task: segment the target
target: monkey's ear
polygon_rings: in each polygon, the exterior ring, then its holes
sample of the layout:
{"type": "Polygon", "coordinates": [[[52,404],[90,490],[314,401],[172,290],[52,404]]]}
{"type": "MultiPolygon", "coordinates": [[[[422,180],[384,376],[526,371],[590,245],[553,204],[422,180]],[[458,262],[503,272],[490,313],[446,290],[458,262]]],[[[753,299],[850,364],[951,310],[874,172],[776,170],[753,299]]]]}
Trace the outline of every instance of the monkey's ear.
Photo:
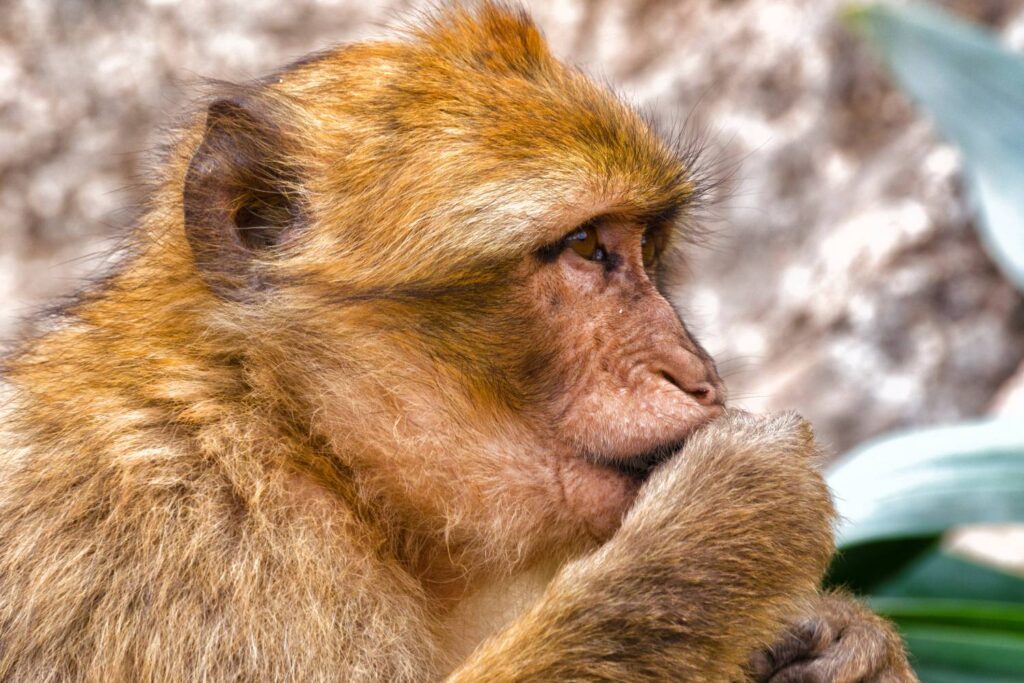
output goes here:
{"type": "Polygon", "coordinates": [[[299,221],[299,204],[296,196],[297,177],[284,160],[285,139],[263,104],[245,96],[216,100],[208,106],[204,135],[189,163],[185,177],[183,195],[185,232],[196,263],[205,281],[216,294],[234,299],[244,299],[246,293],[263,285],[255,261],[279,243],[285,232],[299,221]]]}

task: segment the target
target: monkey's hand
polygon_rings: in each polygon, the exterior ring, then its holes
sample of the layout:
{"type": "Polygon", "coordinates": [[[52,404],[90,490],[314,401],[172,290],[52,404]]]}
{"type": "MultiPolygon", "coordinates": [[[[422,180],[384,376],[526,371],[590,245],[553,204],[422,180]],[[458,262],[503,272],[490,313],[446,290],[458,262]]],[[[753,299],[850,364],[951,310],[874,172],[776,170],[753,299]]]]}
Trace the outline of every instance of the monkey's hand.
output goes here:
{"type": "Polygon", "coordinates": [[[694,433],[683,450],[652,473],[618,532],[594,554],[566,565],[534,608],[484,645],[452,676],[451,681],[657,681],[668,680],[725,681],[740,678],[752,652],[769,644],[809,597],[814,596],[833,549],[831,498],[818,469],[817,451],[809,425],[795,414],[761,417],[733,411],[694,433]]]}
{"type": "Polygon", "coordinates": [[[912,683],[918,680],[908,663],[901,638],[889,622],[874,614],[854,599],[840,593],[825,593],[812,600],[807,611],[791,623],[781,638],[772,646],[756,653],[752,659],[750,673],[755,683],[816,683],[826,681],[834,683],[912,683]]]}

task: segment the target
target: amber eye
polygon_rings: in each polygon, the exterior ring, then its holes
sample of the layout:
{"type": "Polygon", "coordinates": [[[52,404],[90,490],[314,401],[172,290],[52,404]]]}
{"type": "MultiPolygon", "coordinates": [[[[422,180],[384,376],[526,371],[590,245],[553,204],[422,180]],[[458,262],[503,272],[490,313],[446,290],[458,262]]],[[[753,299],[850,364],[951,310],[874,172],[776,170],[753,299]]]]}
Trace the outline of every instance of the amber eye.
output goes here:
{"type": "Polygon", "coordinates": [[[659,241],[650,231],[646,231],[641,238],[641,249],[643,264],[646,267],[652,267],[656,263],[659,252],[659,241]]]}
{"type": "Polygon", "coordinates": [[[596,259],[598,255],[599,249],[597,231],[595,227],[588,225],[584,225],[568,236],[566,238],[566,242],[576,253],[585,258],[590,259],[596,259]]]}

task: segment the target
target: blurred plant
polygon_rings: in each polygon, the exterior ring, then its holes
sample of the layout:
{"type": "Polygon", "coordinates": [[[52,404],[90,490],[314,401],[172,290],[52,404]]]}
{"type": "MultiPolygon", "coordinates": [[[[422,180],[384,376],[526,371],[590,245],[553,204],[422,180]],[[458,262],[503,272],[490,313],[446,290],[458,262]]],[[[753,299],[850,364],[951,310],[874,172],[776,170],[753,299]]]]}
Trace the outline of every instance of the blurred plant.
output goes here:
{"type": "MultiPolygon", "coordinates": [[[[867,595],[874,608],[896,621],[906,639],[918,674],[925,683],[994,682],[1024,681],[1024,578],[946,553],[940,543],[945,531],[963,525],[1000,522],[1024,522],[1024,425],[1019,418],[1005,418],[889,436],[861,447],[841,459],[828,474],[843,522],[838,532],[839,550],[827,581],[867,595]]],[[[1005,49],[986,31],[927,6],[860,7],[847,12],[847,21],[870,42],[903,87],[933,119],[939,131],[962,150],[964,172],[986,246],[1007,276],[1024,289],[1024,58],[1005,49]]]]}
{"type": "Polygon", "coordinates": [[[1024,57],[1005,49],[987,31],[926,6],[910,5],[896,7],[874,6],[847,11],[847,22],[868,39],[900,84],[931,116],[939,131],[962,149],[965,172],[986,245],[995,260],[1016,284],[1024,289],[1024,57]]]}

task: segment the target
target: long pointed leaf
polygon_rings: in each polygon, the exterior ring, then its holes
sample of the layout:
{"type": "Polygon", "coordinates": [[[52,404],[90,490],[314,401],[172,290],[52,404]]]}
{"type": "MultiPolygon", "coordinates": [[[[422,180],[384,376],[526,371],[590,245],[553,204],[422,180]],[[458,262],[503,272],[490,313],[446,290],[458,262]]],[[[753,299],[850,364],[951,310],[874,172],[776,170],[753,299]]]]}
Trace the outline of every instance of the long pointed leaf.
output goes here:
{"type": "Polygon", "coordinates": [[[874,598],[871,602],[873,608],[893,620],[905,638],[913,664],[923,683],[935,683],[968,681],[991,682],[1020,681],[1024,671],[1024,605],[1019,604],[963,600],[888,598],[874,598]]]}
{"type": "Polygon", "coordinates": [[[911,655],[915,667],[924,683],[936,679],[925,672],[931,672],[971,676],[965,680],[982,681],[1021,681],[1024,674],[1024,637],[1017,633],[980,631],[969,625],[963,626],[934,625],[925,623],[903,624],[897,621],[911,655]]]}
{"type": "Polygon", "coordinates": [[[955,19],[941,11],[925,6],[874,6],[849,13],[851,23],[867,36],[905,90],[930,113],[940,131],[964,151],[966,172],[980,216],[983,236],[993,258],[1019,286],[1024,287],[1024,112],[1024,58],[1004,48],[990,34],[976,26],[955,19]]]}
{"type": "Polygon", "coordinates": [[[1024,604],[1003,602],[957,599],[872,597],[870,603],[874,610],[889,617],[904,626],[918,625],[929,626],[951,626],[969,628],[972,633],[992,632],[998,634],[1024,636],[1024,604]]]}
{"type": "Polygon", "coordinates": [[[1015,575],[961,558],[940,550],[936,550],[922,554],[903,570],[870,587],[871,594],[879,599],[898,598],[936,598],[1024,604],[1024,576],[1015,575]]]}
{"type": "Polygon", "coordinates": [[[846,456],[832,468],[827,478],[833,490],[841,520],[837,535],[840,549],[889,539],[933,537],[952,527],[968,524],[1024,521],[1024,429],[1019,418],[1001,418],[974,423],[907,433],[872,442],[846,456]]]}
{"type": "Polygon", "coordinates": [[[859,594],[876,593],[883,586],[912,571],[921,558],[936,552],[941,538],[937,535],[909,538],[897,537],[874,542],[864,542],[854,545],[840,548],[833,558],[825,582],[826,586],[843,588],[859,594]]]}

